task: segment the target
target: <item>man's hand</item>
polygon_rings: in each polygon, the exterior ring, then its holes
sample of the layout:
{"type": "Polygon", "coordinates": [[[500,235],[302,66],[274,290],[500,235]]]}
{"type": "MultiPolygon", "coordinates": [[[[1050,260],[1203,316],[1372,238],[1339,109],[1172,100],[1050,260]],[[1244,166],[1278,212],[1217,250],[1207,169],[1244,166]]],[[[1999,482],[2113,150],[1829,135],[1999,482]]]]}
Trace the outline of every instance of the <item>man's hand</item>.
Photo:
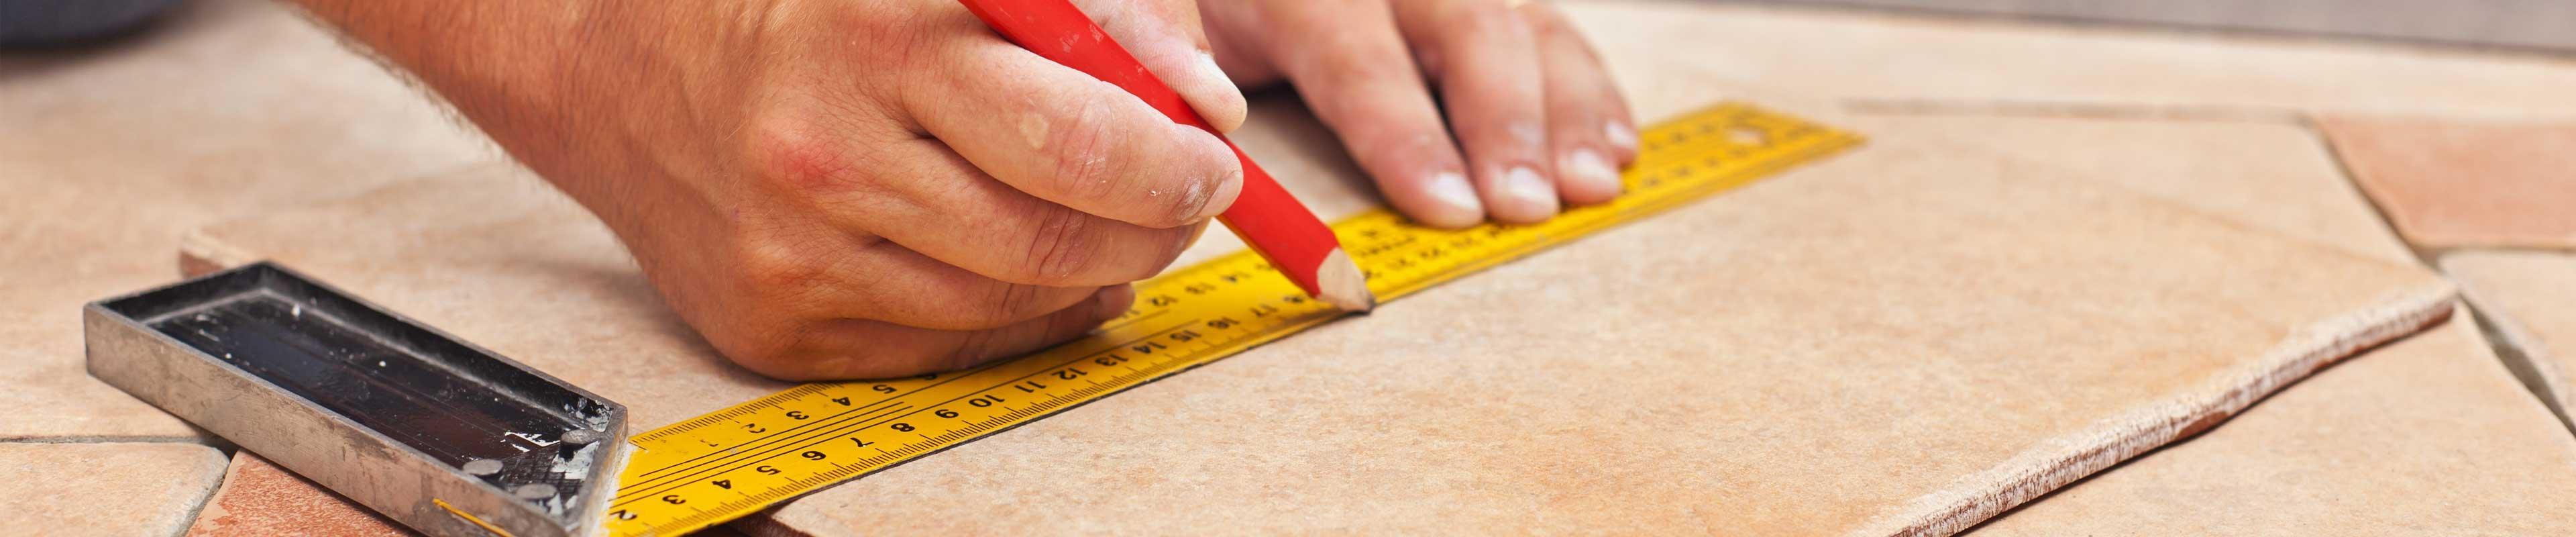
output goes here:
{"type": "MultiPolygon", "coordinates": [[[[959,368],[1078,336],[1129,307],[1129,283],[1158,273],[1240,192],[1242,172],[1233,154],[1213,135],[1174,123],[1120,89],[1034,55],[1003,40],[950,0],[782,0],[459,2],[433,0],[296,0],[427,84],[517,158],[598,215],[619,236],[672,307],[724,355],[757,372],[785,379],[888,377],[959,368]]],[[[1106,0],[1077,0],[1112,36],[1221,131],[1240,126],[1246,107],[1233,81],[1295,83],[1401,210],[1435,226],[1541,221],[1565,203],[1598,203],[1618,193],[1616,167],[1633,157],[1635,141],[1627,111],[1585,44],[1545,5],[1509,6],[1502,0],[1106,0]],[[1446,97],[1447,125],[1426,87],[1424,72],[1446,97]],[[1200,22],[1228,32],[1214,55],[1200,22]]]]}
{"type": "MultiPolygon", "coordinates": [[[[956,3],[942,0],[453,2],[428,0],[305,0],[313,12],[423,79],[512,154],[598,215],[624,241],[665,298],[721,352],[749,369],[783,379],[887,377],[958,368],[1078,336],[1130,306],[1133,282],[1162,270],[1238,194],[1242,174],[1235,156],[1214,135],[1175,123],[1119,88],[1031,54],[995,35],[956,3]]],[[[1106,29],[1220,129],[1240,125],[1245,103],[1211,58],[1189,0],[1083,2],[1106,29]]]]}
{"type": "Polygon", "coordinates": [[[1307,104],[1333,130],[1394,205],[1416,220],[1435,226],[1464,227],[1489,219],[1513,223],[1539,222],[1557,213],[1562,204],[1604,203],[1621,192],[1618,170],[1635,158],[1637,140],[1631,113],[1589,45],[1547,3],[1504,0],[1202,0],[1200,8],[1224,69],[1246,88],[1283,79],[1297,87],[1307,104]]]}

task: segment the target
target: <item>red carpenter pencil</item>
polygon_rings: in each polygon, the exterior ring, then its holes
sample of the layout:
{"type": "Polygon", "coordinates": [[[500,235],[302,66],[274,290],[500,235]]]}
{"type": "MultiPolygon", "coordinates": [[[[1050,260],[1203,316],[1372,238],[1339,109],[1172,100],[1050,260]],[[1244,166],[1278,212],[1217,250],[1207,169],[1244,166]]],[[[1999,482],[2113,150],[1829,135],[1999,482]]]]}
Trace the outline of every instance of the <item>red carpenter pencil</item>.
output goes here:
{"type": "Polygon", "coordinates": [[[1239,157],[1244,174],[1242,187],[1236,202],[1218,218],[1308,294],[1347,310],[1366,311],[1376,304],[1359,269],[1343,250],[1332,230],[1191,108],[1180,95],[1155,76],[1068,0],[960,0],[970,11],[1001,35],[1038,55],[1117,86],[1145,101],[1178,123],[1198,127],[1222,139],[1239,157]]]}

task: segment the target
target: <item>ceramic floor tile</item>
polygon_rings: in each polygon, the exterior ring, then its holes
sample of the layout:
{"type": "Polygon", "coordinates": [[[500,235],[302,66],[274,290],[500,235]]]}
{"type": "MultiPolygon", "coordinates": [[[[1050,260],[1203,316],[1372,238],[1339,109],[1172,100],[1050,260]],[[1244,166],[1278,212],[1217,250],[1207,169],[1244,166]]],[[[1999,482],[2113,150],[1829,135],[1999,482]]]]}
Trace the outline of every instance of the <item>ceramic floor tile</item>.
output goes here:
{"type": "Polygon", "coordinates": [[[174,535],[186,528],[199,505],[215,489],[225,470],[224,458],[218,450],[201,444],[166,443],[90,443],[84,444],[0,443],[0,483],[7,484],[7,494],[0,494],[0,527],[11,533],[103,536],[174,535]]]}
{"type": "Polygon", "coordinates": [[[2216,121],[2181,119],[2042,117],[1858,112],[1847,118],[1860,132],[1944,138],[1980,149],[2078,172],[2079,177],[2152,195],[2208,214],[2296,238],[2392,262],[2418,264],[2413,253],[2389,232],[2367,200],[2345,178],[2334,157],[2314,132],[2296,123],[2270,121],[2216,121]]]}
{"type": "MultiPolygon", "coordinates": [[[[2528,252],[2467,251],[2448,254],[2441,259],[2442,269],[2460,283],[2464,294],[2485,316],[2509,350],[2506,359],[2525,384],[2565,420],[2576,411],[2576,382],[2568,375],[2576,370],[2576,254],[2528,252]]],[[[2576,432],[2576,420],[2567,420],[2569,429],[2576,432]]]]}
{"type": "Polygon", "coordinates": [[[810,497],[772,514],[779,528],[821,534],[885,531],[930,533],[1659,532],[1733,531],[1753,534],[1942,533],[2212,420],[2346,349],[2354,335],[2395,336],[2440,313],[2448,288],[2422,271],[2246,231],[2125,193],[2086,187],[2043,166],[1880,139],[1872,149],[1390,304],[1368,318],[1335,324],[810,497]]]}
{"type": "MultiPolygon", "coordinates": [[[[2472,327],[2456,320],[2431,333],[2352,359],[2265,401],[2208,434],[2115,467],[1979,529],[1978,533],[2060,535],[2276,535],[2424,533],[2554,534],[2570,531],[2569,522],[2545,516],[2551,505],[2567,505],[2568,482],[2576,479],[2575,448],[2496,361],[2472,327]],[[2445,506],[2457,509],[2458,516],[2438,516],[2445,506]]],[[[1849,120],[1865,132],[1949,137],[1959,143],[2084,172],[2086,177],[2165,198],[2222,218],[2393,262],[2417,263],[2337,168],[2319,137],[2305,128],[2274,122],[1854,114],[1849,120]]]]}
{"type": "Polygon", "coordinates": [[[2428,3],[2415,0],[2267,0],[2259,3],[2230,0],[2165,0],[2153,2],[2036,0],[1766,0],[1772,2],[1791,2],[1945,10],[2041,19],[2073,19],[2135,24],[2175,25],[2202,28],[2360,36],[2511,47],[2555,48],[2576,53],[2576,9],[2576,5],[2556,0],[2476,0],[2468,2],[2428,3]]]}
{"type": "MultiPolygon", "coordinates": [[[[1698,524],[1765,530],[1892,532],[1922,522],[1935,529],[1973,522],[1985,512],[2151,446],[2358,344],[2404,332],[2438,314],[2449,287],[2420,270],[2257,232],[2122,191],[2085,187],[2054,168],[1971,152],[1881,140],[1869,150],[1391,305],[1381,314],[1323,329],[804,499],[778,512],[772,522],[797,531],[1018,531],[1041,521],[1080,520],[1065,530],[1149,532],[1555,528],[1689,529],[1698,524]],[[1446,391],[1458,381],[1510,388],[1504,398],[1458,398],[1446,391]],[[1594,311],[1592,319],[1522,315],[1527,311],[1594,311]],[[1638,426],[1660,421],[1696,424],[1686,429],[1638,426]],[[1595,441],[1629,446],[1603,455],[1595,441]]],[[[346,203],[219,225],[191,239],[192,251],[214,258],[262,253],[629,404],[647,428],[775,388],[729,371],[662,311],[605,231],[531,179],[500,167],[381,191],[346,203]]]]}
{"type": "Polygon", "coordinates": [[[250,0],[190,1],[144,35],[103,46],[0,57],[0,171],[0,242],[10,254],[0,257],[0,409],[0,439],[163,439],[195,437],[187,425],[88,377],[83,369],[78,307],[87,301],[165,283],[173,277],[171,247],[190,229],[258,208],[350,195],[396,180],[487,158],[478,137],[453,125],[412,89],[275,3],[250,0]]]}
{"type": "Polygon", "coordinates": [[[2329,116],[2318,120],[2358,182],[2384,209],[2400,231],[2415,245],[2431,248],[2498,246],[2576,248],[2576,188],[2576,141],[2576,122],[2502,122],[2350,116],[2329,116]]]}
{"type": "Polygon", "coordinates": [[[350,508],[351,502],[244,450],[235,454],[220,487],[206,504],[186,534],[191,537],[306,535],[326,535],[348,537],[375,535],[410,535],[408,531],[370,511],[350,508]]]}
{"type": "MultiPolygon", "coordinates": [[[[2016,104],[2078,108],[2148,107],[2185,111],[2321,110],[2432,113],[2489,117],[2542,116],[2576,119],[2576,101],[2566,98],[2567,88],[2576,88],[2576,59],[2538,55],[2512,56],[2410,46],[1971,19],[1743,5],[1736,3],[1621,0],[1571,3],[1565,10],[1596,42],[1615,75],[1626,81],[1631,93],[1676,92],[1705,96],[1705,86],[1662,84],[1677,79],[1695,79],[1723,87],[1759,87],[1821,98],[2016,104]]],[[[1680,112],[1646,109],[1646,118],[1680,112]]]]}
{"type": "Polygon", "coordinates": [[[2438,328],[2335,365],[2266,400],[2214,430],[2101,473],[2012,512],[1971,533],[1980,536],[2043,535],[2239,535],[2243,536],[2376,535],[2576,535],[2576,519],[2567,509],[2576,503],[2576,443],[2500,364],[2465,311],[2438,328]]]}

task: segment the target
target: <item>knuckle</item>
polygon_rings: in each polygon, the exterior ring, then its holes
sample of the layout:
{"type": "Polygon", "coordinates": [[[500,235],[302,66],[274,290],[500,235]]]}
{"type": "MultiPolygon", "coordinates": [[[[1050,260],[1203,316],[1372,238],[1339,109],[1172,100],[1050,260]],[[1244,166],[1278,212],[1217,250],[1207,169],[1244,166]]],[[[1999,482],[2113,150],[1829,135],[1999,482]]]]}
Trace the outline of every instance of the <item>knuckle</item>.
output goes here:
{"type": "Polygon", "coordinates": [[[1109,123],[1102,121],[1095,104],[1085,104],[1064,120],[1055,121],[1047,129],[1043,145],[1051,150],[1053,179],[1066,195],[1085,200],[1107,200],[1120,191],[1122,175],[1121,163],[1128,159],[1116,158],[1109,153],[1118,147],[1119,133],[1113,131],[1109,123]]]}
{"type": "Polygon", "coordinates": [[[1167,193],[1164,197],[1165,208],[1162,217],[1157,221],[1152,223],[1154,227],[1163,228],[1177,227],[1192,222],[1208,204],[1213,202],[1217,180],[1201,175],[1183,178],[1177,192],[1167,193]]]}
{"type": "Polygon", "coordinates": [[[835,190],[845,187],[846,172],[853,168],[851,160],[829,137],[820,133],[821,127],[813,121],[796,117],[792,114],[770,114],[756,120],[740,150],[756,176],[795,192],[815,192],[835,190]]]}
{"type": "Polygon", "coordinates": [[[742,278],[755,294],[776,301],[802,294],[803,290],[824,283],[829,270],[796,241],[767,237],[754,237],[739,242],[734,257],[742,278]]]}
{"type": "Polygon", "coordinates": [[[1024,271],[1015,283],[1038,285],[1059,286],[1073,282],[1076,276],[1087,271],[1096,260],[1091,232],[1092,224],[1090,216],[1059,205],[1049,205],[1038,219],[1039,225],[1029,237],[1020,269],[1024,271]]]}
{"type": "Polygon", "coordinates": [[[1020,284],[1005,283],[992,286],[990,295],[968,307],[965,329],[978,330],[998,328],[1016,322],[1035,304],[1042,287],[1020,284]]]}
{"type": "Polygon", "coordinates": [[[997,353],[1000,349],[1002,332],[998,330],[985,330],[969,333],[946,353],[922,360],[937,370],[943,371],[963,369],[980,363],[997,353]]]}
{"type": "Polygon", "coordinates": [[[1163,211],[1158,222],[1150,222],[1154,227],[1163,228],[1177,227],[1193,222],[1213,202],[1224,182],[1239,180],[1245,172],[1231,150],[1221,141],[1212,136],[1193,136],[1184,140],[1180,147],[1195,148],[1179,152],[1189,163],[1174,167],[1174,182],[1160,195],[1163,211]]]}
{"type": "Polygon", "coordinates": [[[794,351],[794,338],[780,332],[794,332],[794,330],[775,331],[749,326],[751,322],[739,319],[723,322],[736,324],[704,330],[710,343],[732,362],[763,376],[782,379],[798,379],[811,374],[812,370],[794,351]]]}

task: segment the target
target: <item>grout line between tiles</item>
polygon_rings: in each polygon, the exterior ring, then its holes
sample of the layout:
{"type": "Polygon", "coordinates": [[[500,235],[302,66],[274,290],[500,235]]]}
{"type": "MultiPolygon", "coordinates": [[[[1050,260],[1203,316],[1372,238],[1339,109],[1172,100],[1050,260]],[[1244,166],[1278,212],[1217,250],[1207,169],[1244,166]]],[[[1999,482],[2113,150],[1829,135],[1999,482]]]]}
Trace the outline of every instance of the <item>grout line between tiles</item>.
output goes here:
{"type": "Polygon", "coordinates": [[[2302,114],[2297,120],[2323,148],[2335,167],[2339,177],[2361,194],[2361,198],[2377,218],[2383,230],[2399,239],[2424,267],[2433,267],[2437,274],[2463,288],[2461,303],[2471,311],[2474,323],[2499,362],[2525,390],[2526,394],[2540,401],[2571,435],[2576,435],[2576,419],[2570,419],[2569,410],[2560,404],[2553,389],[2531,362],[2534,357],[2516,344],[2502,324],[2504,318],[2502,312],[2490,311],[2464,287],[2468,285],[2438,266],[2441,255],[2461,249],[2433,247],[2416,244],[2396,229],[2395,221],[2381,201],[2362,185],[2344,155],[2313,117],[2302,114]]]}
{"type": "Polygon", "coordinates": [[[2572,419],[2560,392],[2563,375],[2552,363],[2545,349],[2531,349],[2525,345],[2539,345],[2539,340],[2529,335],[2502,308],[2490,308],[2484,297],[2489,296],[2464,279],[2455,277],[2447,266],[2441,272],[2462,288],[2463,302],[2470,307],[2477,320],[2478,329],[2510,374],[2548,409],[2572,435],[2576,435],[2576,419],[2572,419]]]}
{"type": "Polygon", "coordinates": [[[2313,116],[2299,113],[2294,120],[2311,135],[2312,141],[2320,146],[2333,165],[2338,177],[2357,193],[2376,218],[2382,231],[2399,240],[2416,259],[2420,266],[2433,267],[2438,259],[2439,250],[2417,245],[2398,229],[2390,212],[2373,192],[2359,181],[2348,160],[2313,116]]]}
{"type": "Polygon", "coordinates": [[[2562,406],[2553,388],[2535,366],[2536,357],[2518,344],[2512,328],[2506,326],[2501,312],[2489,312],[2474,297],[2464,301],[2471,308],[2478,330],[2506,368],[2522,386],[2543,404],[2572,435],[2576,435],[2576,419],[2571,419],[2567,408],[2562,406]]]}
{"type": "Polygon", "coordinates": [[[197,521],[205,509],[229,482],[232,473],[233,455],[224,452],[221,456],[223,463],[218,470],[217,478],[213,482],[201,490],[184,515],[184,524],[179,524],[169,536],[173,537],[184,537],[193,530],[197,521]]]}

